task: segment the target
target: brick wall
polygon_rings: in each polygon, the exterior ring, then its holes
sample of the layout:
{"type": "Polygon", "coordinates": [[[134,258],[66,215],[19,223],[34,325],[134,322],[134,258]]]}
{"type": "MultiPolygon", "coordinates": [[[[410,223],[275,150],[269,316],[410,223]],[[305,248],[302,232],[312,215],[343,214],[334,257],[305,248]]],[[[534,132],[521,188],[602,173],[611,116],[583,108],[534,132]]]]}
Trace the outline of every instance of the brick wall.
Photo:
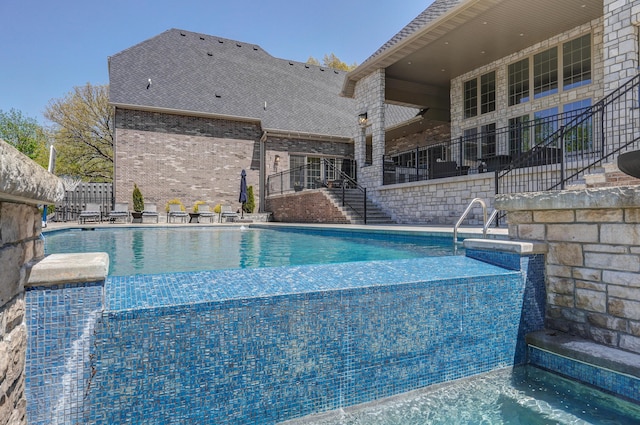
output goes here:
{"type": "Polygon", "coordinates": [[[418,147],[424,147],[436,142],[444,142],[450,140],[450,124],[445,124],[417,133],[411,134],[386,142],[385,151],[386,149],[386,155],[391,155],[412,150],[418,147]]]}
{"type": "Polygon", "coordinates": [[[509,234],[511,238],[544,241],[549,245],[546,263],[546,282],[547,294],[546,327],[572,333],[608,345],[640,354],[640,186],[623,187],[512,195],[499,195],[496,200],[496,207],[508,211],[509,234]]]}
{"type": "Polygon", "coordinates": [[[348,222],[342,213],[328,198],[322,190],[305,190],[301,192],[275,196],[273,196],[267,199],[267,210],[273,211],[273,220],[279,222],[318,223],[324,223],[339,224],[348,222]]]}
{"type": "Polygon", "coordinates": [[[202,200],[212,205],[227,204],[239,209],[238,196],[241,169],[245,169],[247,173],[247,184],[253,186],[257,205],[259,196],[259,141],[261,134],[260,126],[255,123],[116,109],[116,139],[114,185],[116,202],[130,202],[134,183],[139,186],[147,203],[156,203],[159,209],[163,209],[167,201],[176,198],[180,199],[188,210],[192,207],[196,200],[202,200]]]}

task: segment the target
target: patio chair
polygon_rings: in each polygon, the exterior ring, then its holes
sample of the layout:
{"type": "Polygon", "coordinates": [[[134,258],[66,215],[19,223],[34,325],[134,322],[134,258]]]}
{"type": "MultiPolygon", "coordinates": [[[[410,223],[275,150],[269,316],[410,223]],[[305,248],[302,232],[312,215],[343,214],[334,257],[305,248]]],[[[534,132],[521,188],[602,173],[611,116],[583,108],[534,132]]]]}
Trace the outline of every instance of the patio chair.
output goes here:
{"type": "Polygon", "coordinates": [[[79,214],[78,222],[81,224],[86,223],[88,220],[97,222],[101,221],[100,205],[96,203],[87,203],[84,210],[79,214]]]}
{"type": "Polygon", "coordinates": [[[189,217],[188,213],[185,212],[181,210],[181,206],[178,204],[169,204],[169,211],[167,215],[167,222],[171,222],[171,219],[180,218],[182,223],[184,223],[187,217],[189,217]]]}
{"type": "Polygon", "coordinates": [[[122,203],[115,203],[114,207],[108,216],[110,223],[114,223],[120,219],[125,223],[129,221],[129,217],[128,202],[122,203]]]}
{"type": "Polygon", "coordinates": [[[142,213],[142,222],[144,222],[144,217],[149,217],[154,218],[154,216],[157,224],[159,220],[159,213],[157,212],[157,208],[156,204],[145,204],[145,208],[143,212],[142,213]]]}
{"type": "Polygon", "coordinates": [[[202,218],[208,218],[210,219],[210,223],[212,223],[215,216],[215,213],[211,211],[211,210],[208,204],[201,204],[198,208],[199,217],[202,218]]]}
{"type": "Polygon", "coordinates": [[[238,213],[233,211],[230,205],[222,205],[221,208],[219,218],[219,222],[222,222],[223,219],[231,219],[231,221],[238,217],[238,213]]]}

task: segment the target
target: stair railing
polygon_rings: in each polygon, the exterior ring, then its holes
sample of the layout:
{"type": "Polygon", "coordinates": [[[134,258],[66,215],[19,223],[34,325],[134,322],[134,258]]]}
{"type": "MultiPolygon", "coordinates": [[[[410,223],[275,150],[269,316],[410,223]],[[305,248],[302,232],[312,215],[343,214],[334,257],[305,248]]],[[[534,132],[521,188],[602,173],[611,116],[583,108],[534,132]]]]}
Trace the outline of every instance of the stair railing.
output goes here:
{"type": "Polygon", "coordinates": [[[510,163],[495,171],[495,194],[504,193],[561,190],[565,188],[567,184],[578,180],[588,172],[603,164],[607,160],[640,144],[640,136],[636,122],[637,118],[632,115],[640,103],[640,74],[627,81],[595,104],[578,113],[563,113],[554,121],[537,120],[533,124],[533,128],[549,134],[528,152],[513,159],[510,163]],[[547,163],[532,170],[531,166],[540,157],[547,163]],[[537,173],[537,178],[532,178],[531,173],[537,173]]]}
{"type": "Polygon", "coordinates": [[[341,187],[341,202],[342,206],[347,208],[363,220],[364,224],[367,224],[367,193],[366,188],[358,184],[356,180],[338,168],[330,161],[324,158],[323,157],[321,164],[324,171],[323,176],[323,185],[326,187],[341,187]],[[363,202],[361,212],[355,205],[351,205],[347,200],[346,193],[346,188],[357,190],[363,194],[363,202]],[[331,175],[339,177],[332,180],[327,179],[327,175],[331,175]]]}

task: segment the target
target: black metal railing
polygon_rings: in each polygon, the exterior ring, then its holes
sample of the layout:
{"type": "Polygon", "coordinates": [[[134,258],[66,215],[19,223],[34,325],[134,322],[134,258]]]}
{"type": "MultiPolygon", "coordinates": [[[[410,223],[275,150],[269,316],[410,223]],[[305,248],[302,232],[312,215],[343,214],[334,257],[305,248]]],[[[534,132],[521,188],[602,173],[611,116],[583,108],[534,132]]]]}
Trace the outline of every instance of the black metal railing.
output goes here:
{"type": "Polygon", "coordinates": [[[322,160],[323,166],[328,170],[330,174],[339,178],[331,182],[327,181],[325,185],[328,187],[337,188],[341,189],[340,194],[341,194],[340,199],[342,206],[347,208],[358,216],[366,225],[367,221],[367,193],[366,188],[358,184],[356,180],[342,171],[337,169],[334,164],[324,159],[322,160]],[[347,189],[351,189],[360,193],[362,197],[362,209],[357,204],[358,197],[347,197],[347,189]]]}
{"type": "Polygon", "coordinates": [[[535,147],[535,151],[518,157],[501,169],[496,170],[496,193],[507,193],[558,190],[564,189],[569,184],[578,182],[588,173],[619,154],[639,147],[640,139],[639,127],[637,122],[640,103],[640,74],[627,82],[595,104],[573,115],[565,115],[560,123],[535,147]],[[557,157],[547,161],[544,166],[534,170],[525,168],[535,162],[535,152],[557,152],[557,157]]]}
{"type": "MultiPolygon", "coordinates": [[[[340,201],[342,206],[353,212],[357,216],[366,224],[367,218],[367,201],[366,188],[359,185],[354,177],[336,167],[332,161],[326,159],[322,159],[319,164],[307,164],[277,173],[267,177],[266,196],[268,196],[321,188],[340,189],[340,201]],[[362,208],[354,203],[349,195],[354,191],[362,193],[362,208]]],[[[355,166],[350,169],[355,170],[355,166]]]]}
{"type": "Polygon", "coordinates": [[[625,151],[638,148],[638,127],[637,123],[640,91],[640,76],[636,76],[595,104],[572,112],[544,114],[540,112],[531,120],[528,116],[511,119],[508,127],[495,128],[491,125],[484,126],[478,131],[472,130],[462,137],[434,143],[407,151],[383,157],[383,185],[435,179],[479,173],[494,172],[496,185],[496,193],[526,192],[561,189],[568,183],[578,180],[587,172],[597,167],[614,156],[625,151]]]}

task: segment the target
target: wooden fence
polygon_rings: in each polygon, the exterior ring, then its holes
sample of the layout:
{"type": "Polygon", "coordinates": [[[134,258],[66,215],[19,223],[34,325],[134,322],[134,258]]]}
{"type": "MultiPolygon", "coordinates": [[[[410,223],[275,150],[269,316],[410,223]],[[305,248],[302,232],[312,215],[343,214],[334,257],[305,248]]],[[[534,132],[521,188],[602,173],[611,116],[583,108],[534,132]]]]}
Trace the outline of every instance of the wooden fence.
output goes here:
{"type": "Polygon", "coordinates": [[[54,212],[50,216],[51,221],[73,221],[78,219],[78,215],[83,211],[87,203],[94,203],[99,204],[102,218],[106,217],[111,210],[113,205],[113,183],[86,183],[82,182],[72,191],[66,191],[64,199],[60,202],[55,204],[54,212]]]}

